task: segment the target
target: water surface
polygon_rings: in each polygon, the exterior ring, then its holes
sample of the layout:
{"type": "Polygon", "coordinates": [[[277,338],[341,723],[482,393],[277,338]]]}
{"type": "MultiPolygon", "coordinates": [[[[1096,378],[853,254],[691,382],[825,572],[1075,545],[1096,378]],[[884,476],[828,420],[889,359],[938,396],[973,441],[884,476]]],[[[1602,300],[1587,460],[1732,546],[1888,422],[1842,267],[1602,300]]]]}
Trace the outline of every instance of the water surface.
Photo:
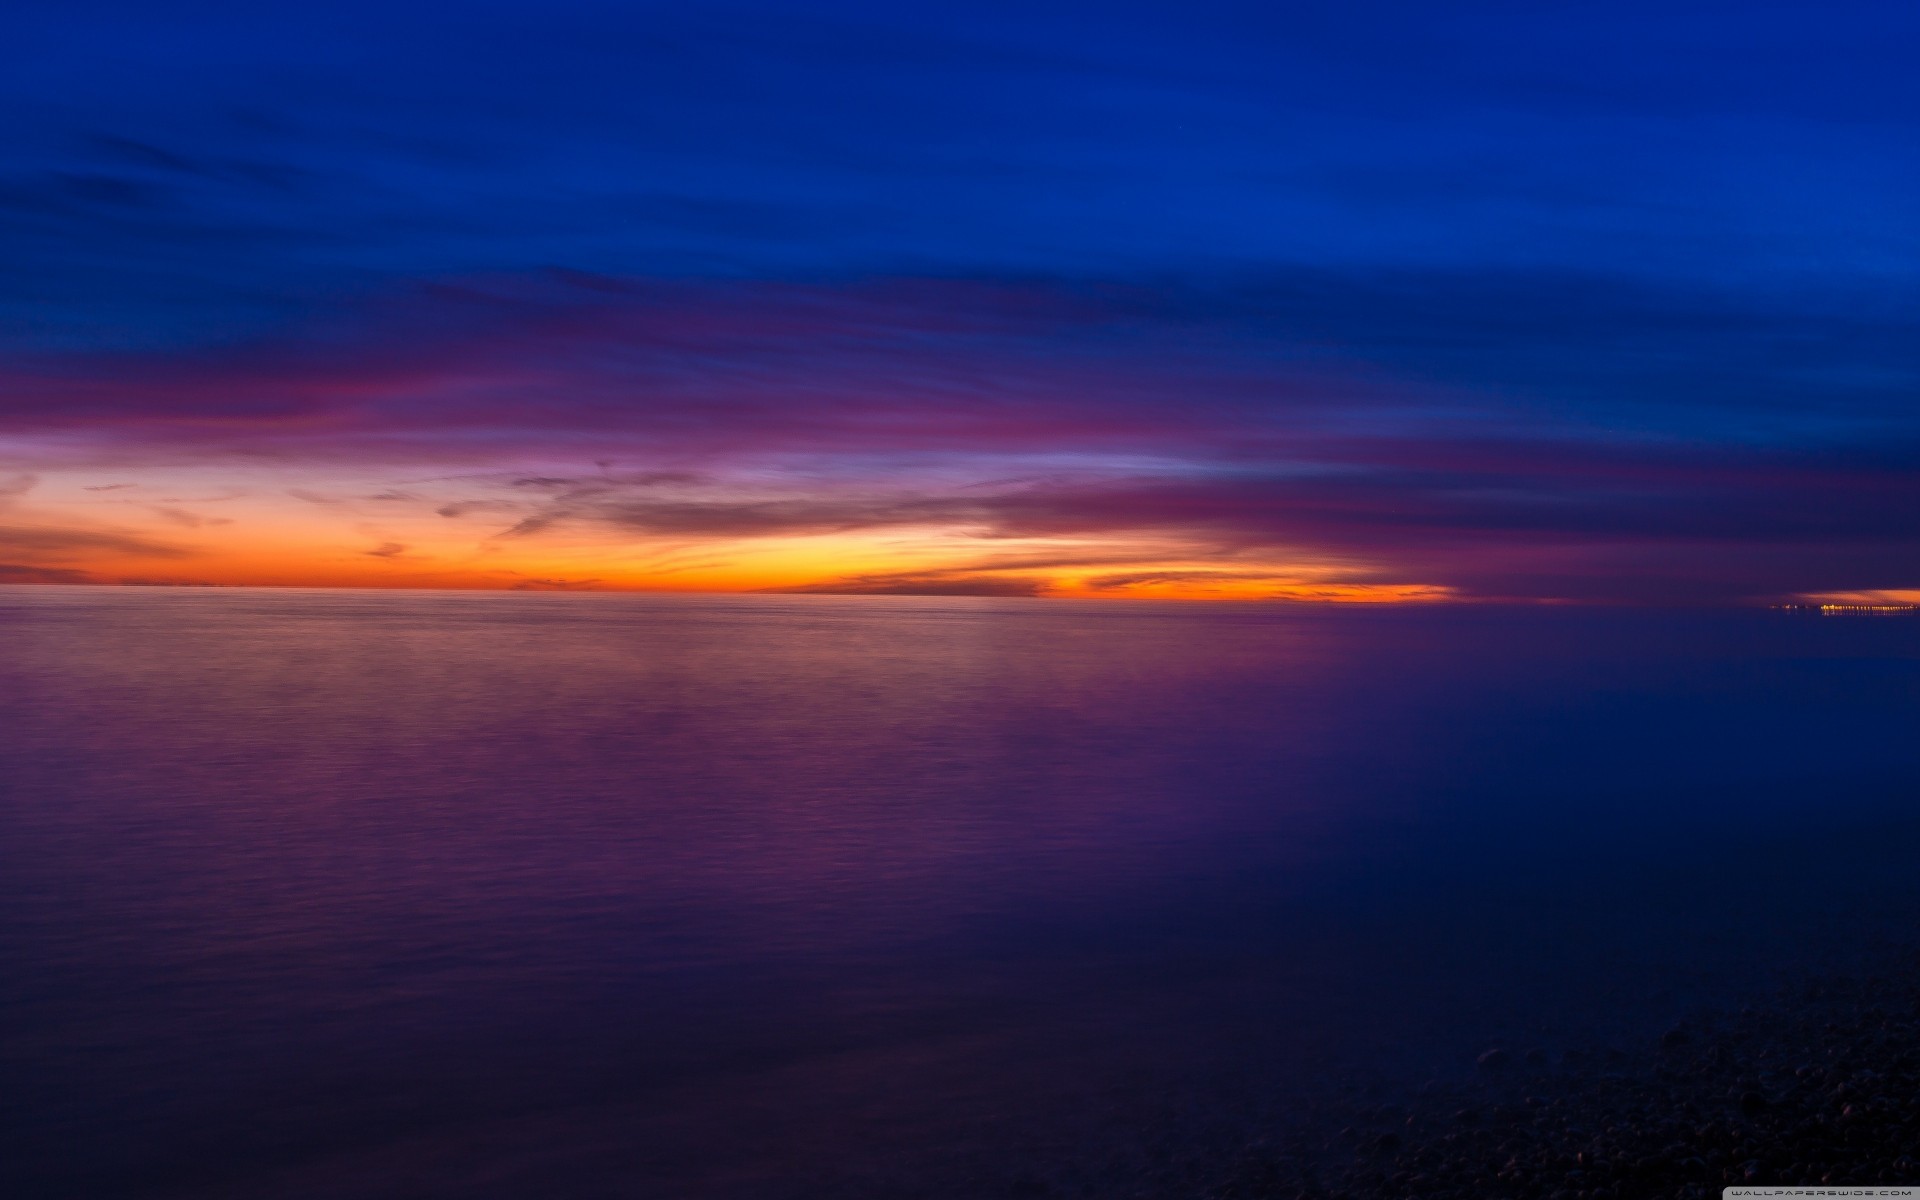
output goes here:
{"type": "Polygon", "coordinates": [[[0,588],[0,1090],[8,1107],[0,1193],[52,1197],[1185,1195],[1251,1136],[1309,1116],[1313,1096],[1369,1079],[1387,1092],[1468,1067],[1479,1048],[1631,1039],[1787,966],[1876,953],[1913,919],[1920,620],[1485,608],[1375,610],[879,597],[678,597],[52,588],[0,588]]]}

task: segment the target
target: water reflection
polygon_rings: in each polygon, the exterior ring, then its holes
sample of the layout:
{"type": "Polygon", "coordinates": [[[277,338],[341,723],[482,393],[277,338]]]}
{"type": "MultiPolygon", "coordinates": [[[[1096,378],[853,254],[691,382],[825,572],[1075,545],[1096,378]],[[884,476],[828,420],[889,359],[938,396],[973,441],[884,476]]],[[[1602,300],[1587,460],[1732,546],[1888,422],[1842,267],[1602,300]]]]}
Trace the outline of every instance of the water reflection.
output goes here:
{"type": "Polygon", "coordinates": [[[1898,885],[1855,852],[1864,827],[1883,850],[1910,846],[1897,807],[1917,756],[1904,734],[1920,704],[1910,624],[1734,615],[1212,608],[960,598],[718,597],[42,589],[0,590],[0,891],[9,1095],[29,1096],[8,1170],[26,1193],[52,1195],[517,1195],[564,1178],[565,1194],[680,1195],[978,1194],[1048,1171],[1054,1187],[1092,1189],[1285,1115],[1316,1072],[1359,1062],[1417,1074],[1508,1021],[1564,1027],[1649,1010],[1648,971],[1673,988],[1724,978],[1752,943],[1811,947],[1837,918],[1798,888],[1721,888],[1710,866],[1791,849],[1852,864],[1830,903],[1891,912],[1898,885]],[[1604,982],[1626,966],[1643,974],[1621,1002],[1604,982]],[[1710,968],[1675,939],[1722,946],[1710,968]]]}

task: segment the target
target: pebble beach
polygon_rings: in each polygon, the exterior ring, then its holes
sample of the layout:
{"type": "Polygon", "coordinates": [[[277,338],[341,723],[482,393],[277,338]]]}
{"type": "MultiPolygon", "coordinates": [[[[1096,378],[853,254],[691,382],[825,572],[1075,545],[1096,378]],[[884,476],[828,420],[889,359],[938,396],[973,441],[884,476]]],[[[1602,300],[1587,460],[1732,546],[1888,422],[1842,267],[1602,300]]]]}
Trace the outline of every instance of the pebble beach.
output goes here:
{"type": "Polygon", "coordinates": [[[1412,1103],[1335,1105],[1326,1115],[1325,1130],[1254,1147],[1231,1179],[1215,1191],[1216,1200],[1667,1200],[1701,1200],[1728,1186],[1893,1186],[1920,1183],[1920,961],[1893,973],[1800,979],[1741,1009],[1700,1012],[1640,1046],[1561,1050],[1499,1046],[1480,1054],[1472,1081],[1427,1086],[1412,1103]]]}

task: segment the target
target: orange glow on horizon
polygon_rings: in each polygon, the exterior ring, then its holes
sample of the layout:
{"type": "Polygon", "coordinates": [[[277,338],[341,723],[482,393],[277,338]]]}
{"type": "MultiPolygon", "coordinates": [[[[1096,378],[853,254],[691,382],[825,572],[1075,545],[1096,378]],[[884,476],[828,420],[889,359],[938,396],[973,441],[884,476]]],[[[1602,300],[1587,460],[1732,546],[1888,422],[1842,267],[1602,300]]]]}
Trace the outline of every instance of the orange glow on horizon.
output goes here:
{"type": "Polygon", "coordinates": [[[1920,606],[1920,589],[1875,589],[1801,594],[1798,599],[1812,605],[1851,607],[1875,607],[1898,608],[1920,606]]]}
{"type": "Polygon", "coordinates": [[[1173,531],[1013,537],[964,514],[906,522],[887,514],[888,500],[740,483],[632,493],[657,506],[622,526],[619,512],[575,518],[537,488],[556,481],[510,473],[458,474],[394,483],[378,478],[348,480],[280,467],[144,468],[123,465],[17,475],[0,499],[0,581],[142,585],[679,592],[1010,595],[1111,599],[1396,604],[1457,600],[1450,587],[1393,577],[1381,564],[1207,547],[1202,538],[1173,531]],[[842,511],[860,514],[866,501],[883,517],[841,530],[808,527],[839,523],[842,511]]]}
{"type": "Polygon", "coordinates": [[[1277,601],[1378,604],[1429,603],[1459,600],[1456,590],[1440,585],[1365,582],[1313,577],[1283,566],[1212,573],[1185,563],[1132,563],[1120,580],[1085,571],[979,570],[912,552],[893,559],[872,550],[841,556],[797,546],[709,547],[735,553],[699,566],[653,572],[611,555],[599,562],[584,552],[559,556],[439,556],[411,550],[382,557],[284,543],[270,546],[237,546],[188,561],[151,562],[123,555],[85,560],[90,583],[148,586],[234,586],[410,589],[726,593],[929,593],[1030,595],[1045,598],[1178,601],[1277,601]],[[890,578],[925,581],[890,586],[890,578]]]}

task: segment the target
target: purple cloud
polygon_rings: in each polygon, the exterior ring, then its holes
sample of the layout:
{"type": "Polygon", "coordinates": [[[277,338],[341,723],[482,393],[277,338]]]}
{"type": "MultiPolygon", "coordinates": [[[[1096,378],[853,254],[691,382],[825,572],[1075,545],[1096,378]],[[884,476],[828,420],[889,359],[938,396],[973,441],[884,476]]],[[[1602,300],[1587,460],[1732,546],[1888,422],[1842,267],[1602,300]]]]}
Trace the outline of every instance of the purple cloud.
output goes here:
{"type": "MultiPolygon", "coordinates": [[[[1224,564],[1255,554],[1340,558],[1476,595],[1725,600],[1817,589],[1914,586],[1920,573],[1920,431],[1899,399],[1920,373],[1913,344],[1873,311],[1823,315],[1722,296],[1567,275],[1283,272],[1214,282],[909,279],[801,283],[623,279],[558,271],[432,283],[242,344],[159,351],[15,356],[0,388],[0,428],[138,461],[283,463],[307,470],[465,471],[473,491],[433,496],[410,483],[372,491],[287,489],[318,507],[423,504],[446,519],[492,523],[484,536],[516,542],[587,529],[615,539],[715,541],[932,527],[981,540],[1153,538],[1185,546],[1184,560],[1224,564]]],[[[821,586],[1027,588],[1007,577],[955,570],[828,580],[821,586]]]]}

